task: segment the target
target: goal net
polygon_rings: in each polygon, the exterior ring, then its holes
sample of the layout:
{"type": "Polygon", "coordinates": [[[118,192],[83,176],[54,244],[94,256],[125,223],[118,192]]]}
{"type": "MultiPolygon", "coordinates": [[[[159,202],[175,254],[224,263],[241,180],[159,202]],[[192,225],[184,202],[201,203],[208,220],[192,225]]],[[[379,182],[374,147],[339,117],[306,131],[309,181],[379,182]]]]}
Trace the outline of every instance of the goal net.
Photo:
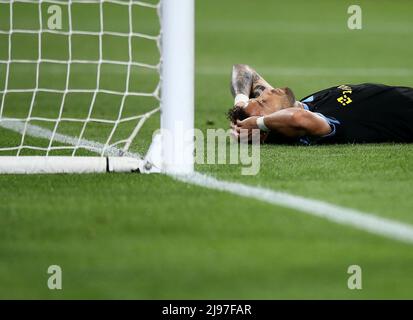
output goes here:
{"type": "Polygon", "coordinates": [[[157,146],[151,145],[153,132],[160,127],[177,140],[177,123],[191,130],[193,122],[193,0],[147,0],[143,1],[125,0],[0,0],[0,173],[96,172],[115,171],[161,171],[187,173],[193,171],[191,141],[187,145],[166,143],[161,135],[158,139],[157,146]],[[152,154],[147,155],[148,148],[152,154]]]}

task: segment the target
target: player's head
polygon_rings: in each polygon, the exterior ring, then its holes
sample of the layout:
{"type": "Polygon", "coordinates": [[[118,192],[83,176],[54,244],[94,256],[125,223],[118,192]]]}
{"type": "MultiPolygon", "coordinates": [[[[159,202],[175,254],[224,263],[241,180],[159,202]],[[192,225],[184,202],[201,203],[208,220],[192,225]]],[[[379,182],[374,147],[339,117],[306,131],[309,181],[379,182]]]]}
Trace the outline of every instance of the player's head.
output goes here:
{"type": "Polygon", "coordinates": [[[234,124],[238,120],[243,120],[249,117],[254,116],[263,116],[268,115],[277,111],[287,108],[293,107],[296,100],[294,95],[291,89],[287,88],[277,88],[273,89],[266,89],[258,98],[249,100],[248,104],[244,107],[236,106],[228,111],[228,117],[234,124]]]}

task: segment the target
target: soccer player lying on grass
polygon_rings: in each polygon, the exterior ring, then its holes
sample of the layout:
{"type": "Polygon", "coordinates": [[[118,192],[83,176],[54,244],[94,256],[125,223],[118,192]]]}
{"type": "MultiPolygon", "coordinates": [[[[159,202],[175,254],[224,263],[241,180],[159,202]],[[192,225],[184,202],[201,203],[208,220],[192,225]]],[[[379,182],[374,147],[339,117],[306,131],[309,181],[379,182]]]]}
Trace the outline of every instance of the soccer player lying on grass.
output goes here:
{"type": "Polygon", "coordinates": [[[235,99],[235,105],[228,113],[234,137],[239,137],[240,129],[248,129],[250,139],[252,129],[261,129],[261,142],[310,144],[331,143],[368,143],[391,142],[413,142],[413,88],[388,86],[379,84],[343,85],[322,90],[297,101],[292,91],[288,88],[274,88],[268,83],[254,70],[246,65],[234,65],[233,70],[231,88],[232,93],[235,99]]]}

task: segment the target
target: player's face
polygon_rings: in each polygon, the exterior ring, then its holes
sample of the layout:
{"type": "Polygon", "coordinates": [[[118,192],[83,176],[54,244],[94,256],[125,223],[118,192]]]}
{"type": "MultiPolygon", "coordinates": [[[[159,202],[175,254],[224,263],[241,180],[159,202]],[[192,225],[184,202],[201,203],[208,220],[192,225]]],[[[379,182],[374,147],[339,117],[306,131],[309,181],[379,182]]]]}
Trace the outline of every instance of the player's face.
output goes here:
{"type": "Polygon", "coordinates": [[[263,116],[268,115],[277,111],[294,106],[295,99],[290,89],[286,88],[277,88],[275,89],[266,89],[258,98],[250,100],[248,105],[245,109],[246,113],[251,116],[263,116]]]}

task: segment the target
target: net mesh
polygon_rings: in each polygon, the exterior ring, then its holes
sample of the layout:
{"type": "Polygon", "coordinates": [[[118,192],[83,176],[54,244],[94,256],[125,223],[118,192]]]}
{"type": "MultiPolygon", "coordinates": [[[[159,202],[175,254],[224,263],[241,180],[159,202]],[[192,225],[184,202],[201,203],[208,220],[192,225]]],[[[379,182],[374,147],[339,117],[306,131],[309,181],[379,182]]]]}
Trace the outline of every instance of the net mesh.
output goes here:
{"type": "Polygon", "coordinates": [[[146,121],[159,110],[161,77],[160,72],[161,59],[160,48],[161,31],[159,19],[160,11],[160,1],[80,0],[59,1],[55,0],[34,1],[30,0],[0,1],[0,126],[3,130],[0,140],[0,151],[12,153],[17,156],[28,154],[52,155],[61,154],[76,156],[86,150],[99,152],[102,156],[120,149],[119,156],[128,151],[146,121]]]}

